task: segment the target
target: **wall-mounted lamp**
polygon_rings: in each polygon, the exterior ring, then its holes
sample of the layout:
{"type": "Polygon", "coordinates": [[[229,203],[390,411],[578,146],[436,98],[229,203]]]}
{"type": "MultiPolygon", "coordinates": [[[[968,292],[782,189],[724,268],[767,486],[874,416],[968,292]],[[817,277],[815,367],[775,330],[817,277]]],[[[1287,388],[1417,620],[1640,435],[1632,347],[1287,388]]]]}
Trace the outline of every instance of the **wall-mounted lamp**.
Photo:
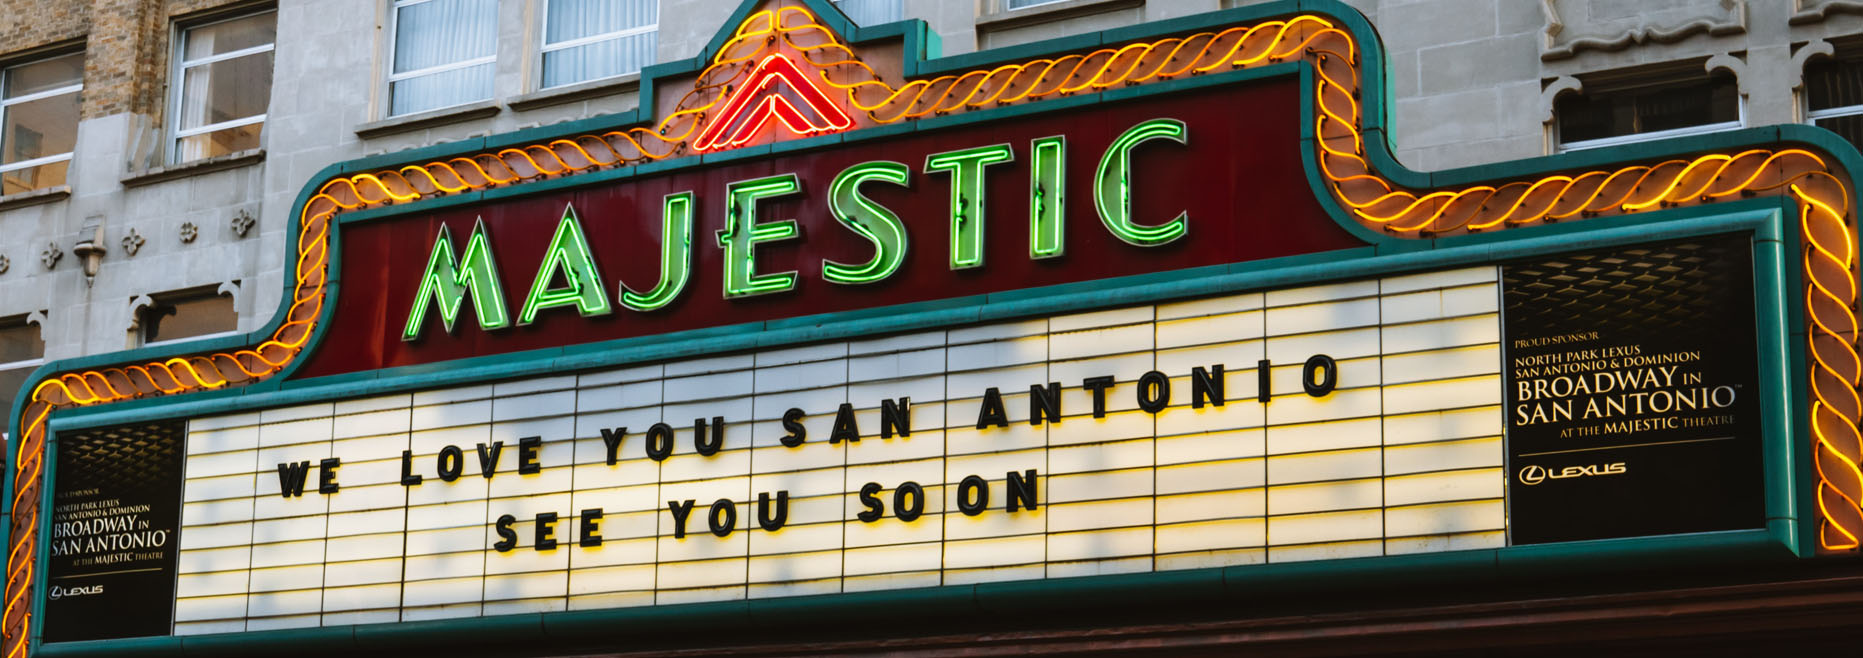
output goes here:
{"type": "Polygon", "coordinates": [[[91,237],[81,241],[73,246],[72,253],[78,258],[87,282],[87,286],[92,285],[100,267],[102,257],[108,251],[104,245],[102,225],[96,225],[91,232],[91,237]]]}

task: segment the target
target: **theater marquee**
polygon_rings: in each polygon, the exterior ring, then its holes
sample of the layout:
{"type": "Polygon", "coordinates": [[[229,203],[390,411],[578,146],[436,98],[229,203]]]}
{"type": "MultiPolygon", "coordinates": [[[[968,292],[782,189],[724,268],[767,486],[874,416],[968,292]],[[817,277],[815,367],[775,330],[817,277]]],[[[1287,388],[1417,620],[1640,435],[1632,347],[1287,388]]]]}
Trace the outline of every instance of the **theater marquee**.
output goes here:
{"type": "Polygon", "coordinates": [[[638,112],[336,165],[305,188],[287,292],[273,325],[258,335],[48,365],[17,410],[6,642],[56,652],[168,651],[204,634],[258,646],[308,637],[358,644],[367,633],[489,638],[481,621],[537,619],[541,629],[748,609],[757,625],[874,602],[1022,600],[1064,590],[1076,605],[1143,590],[1154,596],[1249,596],[1295,564],[1322,561],[1365,574],[1413,568],[1420,554],[1461,566],[1454,578],[1606,568],[1612,556],[1685,553],[1733,562],[1854,551],[1859,520],[1853,241],[1847,239],[1854,153],[1820,130],[1784,128],[1429,175],[1400,168],[1384,142],[1382,54],[1365,20],[1344,6],[1280,3],[944,60],[921,22],[855,29],[825,2],[748,0],[699,59],[648,69],[638,112]]]}

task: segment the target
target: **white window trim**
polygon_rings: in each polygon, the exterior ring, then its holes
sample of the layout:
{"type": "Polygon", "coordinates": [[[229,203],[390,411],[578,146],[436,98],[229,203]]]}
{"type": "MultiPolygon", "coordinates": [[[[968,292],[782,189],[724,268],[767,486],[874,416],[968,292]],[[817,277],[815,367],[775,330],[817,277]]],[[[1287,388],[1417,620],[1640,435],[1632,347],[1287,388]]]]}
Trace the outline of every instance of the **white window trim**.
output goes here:
{"type": "Polygon", "coordinates": [[[605,41],[658,32],[659,25],[656,12],[656,23],[649,25],[630,28],[553,43],[547,40],[547,30],[550,13],[549,6],[552,0],[545,0],[538,24],[539,41],[541,45],[535,58],[536,72],[539,90],[556,88],[618,78],[639,73],[627,72],[552,86],[544,86],[542,82],[544,78],[544,54],[556,51],[605,41]]]}
{"type": "Polygon", "coordinates": [[[1657,131],[1615,136],[1571,142],[1558,142],[1558,152],[1573,152],[1681,137],[1713,133],[1743,128],[1746,122],[1745,105],[1743,100],[1736,99],[1737,117],[1734,121],[1722,122],[1657,131]]]}
{"type": "Polygon", "coordinates": [[[1823,119],[1839,118],[1848,116],[1863,115],[1863,104],[1843,106],[1807,111],[1807,122],[1813,122],[1823,119]]]}
{"type": "Polygon", "coordinates": [[[393,83],[424,76],[496,62],[497,58],[496,47],[491,55],[400,73],[394,73],[394,66],[398,28],[398,16],[401,9],[427,3],[435,0],[391,0],[388,10],[387,24],[386,57],[383,70],[386,74],[380,86],[382,103],[381,117],[391,118],[436,112],[480,102],[498,97],[495,86],[491,97],[471,100],[451,105],[421,110],[398,115],[393,112],[393,83]]]}
{"type": "Polygon", "coordinates": [[[71,151],[61,154],[43,157],[0,166],[0,173],[4,173],[50,164],[72,160],[74,155],[71,151]]]}
{"type": "MultiPolygon", "coordinates": [[[[81,77],[79,82],[71,85],[33,93],[15,98],[0,98],[0,125],[4,125],[6,107],[13,105],[20,104],[60,95],[81,92],[84,86],[81,77]]],[[[0,166],[0,173],[22,170],[43,165],[73,160],[74,150],[62,153],[0,166]]],[[[0,89],[4,89],[7,71],[31,63],[67,56],[71,53],[66,53],[22,63],[11,67],[0,68],[0,89]]],[[[4,143],[0,141],[0,148],[4,148],[4,143]]],[[[0,364],[1,369],[6,364],[0,364]]]]}
{"type": "Polygon", "coordinates": [[[46,360],[42,357],[35,358],[12,362],[0,363],[0,371],[11,370],[36,367],[42,365],[46,360]]]}
{"type": "Polygon", "coordinates": [[[276,7],[199,23],[176,26],[176,38],[171,39],[174,49],[170,73],[169,116],[167,135],[166,160],[172,164],[180,163],[180,142],[185,138],[229,128],[263,122],[269,114],[269,96],[267,100],[267,111],[253,116],[186,130],[180,128],[182,96],[186,69],[226,60],[276,50],[276,36],[272,43],[209,56],[193,60],[184,60],[187,34],[191,30],[269,13],[274,15],[274,27],[276,27],[276,7]]]}
{"type": "Polygon", "coordinates": [[[234,330],[225,331],[178,338],[141,342],[141,346],[146,347],[182,343],[231,336],[240,335],[241,332],[234,330]]]}
{"type": "Polygon", "coordinates": [[[1018,11],[1030,9],[1057,3],[1065,1],[1063,0],[1039,0],[1031,4],[1024,5],[1019,7],[1011,6],[1010,0],[1003,0],[1003,6],[1006,11],[1018,11]]]}

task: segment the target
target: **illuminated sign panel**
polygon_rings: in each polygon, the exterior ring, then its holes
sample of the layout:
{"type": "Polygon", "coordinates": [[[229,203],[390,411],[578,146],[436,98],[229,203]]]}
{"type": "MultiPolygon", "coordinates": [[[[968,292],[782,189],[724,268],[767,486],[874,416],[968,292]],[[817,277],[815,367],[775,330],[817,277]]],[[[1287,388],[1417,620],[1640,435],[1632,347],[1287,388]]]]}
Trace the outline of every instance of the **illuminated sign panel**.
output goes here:
{"type": "Polygon", "coordinates": [[[794,595],[1495,547],[1505,544],[1498,269],[1486,266],[921,332],[195,419],[190,424],[175,632],[193,633],[794,595]],[[1308,367],[1318,354],[1335,369],[1308,367]]]}
{"type": "Polygon", "coordinates": [[[1753,493],[1762,487],[1759,402],[1750,240],[1737,236],[1566,255],[1505,266],[1508,427],[1511,539],[1516,544],[1761,527],[1764,501],[1753,493]]]}

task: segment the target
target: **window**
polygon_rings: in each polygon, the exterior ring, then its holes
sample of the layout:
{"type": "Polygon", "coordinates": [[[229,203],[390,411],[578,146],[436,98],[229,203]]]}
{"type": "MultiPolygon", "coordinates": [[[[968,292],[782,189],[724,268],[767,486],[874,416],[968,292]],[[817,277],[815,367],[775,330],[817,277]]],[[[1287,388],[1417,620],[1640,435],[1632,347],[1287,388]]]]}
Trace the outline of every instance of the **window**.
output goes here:
{"type": "Polygon", "coordinates": [[[140,343],[144,346],[185,340],[231,334],[236,331],[238,318],[233,297],[218,294],[210,289],[160,296],[152,303],[137,309],[137,321],[140,343]]]}
{"type": "Polygon", "coordinates": [[[1708,79],[1654,86],[1607,88],[1562,96],[1555,102],[1556,128],[1561,151],[1571,151],[1739,128],[1743,121],[1736,83],[1730,75],[1716,75],[1708,79]]]}
{"type": "MultiPolygon", "coordinates": [[[[37,367],[43,363],[44,344],[39,327],[26,321],[23,316],[6,321],[0,321],[0,415],[10,413],[15,400],[21,393],[26,377],[37,367]]],[[[0,422],[0,435],[4,435],[4,427],[10,423],[0,422]]]]}
{"type": "Polygon", "coordinates": [[[836,0],[834,4],[850,19],[858,25],[876,25],[900,21],[903,17],[902,0],[836,0]]]}
{"type": "Polygon", "coordinates": [[[77,130],[84,63],[83,53],[74,53],[0,69],[0,195],[20,193],[64,184],[77,130]]]}
{"type": "Polygon", "coordinates": [[[184,28],[180,34],[174,77],[172,162],[183,162],[259,148],[272,84],[276,12],[270,11],[184,28]]]}
{"type": "Polygon", "coordinates": [[[1804,78],[1808,122],[1832,130],[1854,144],[1863,144],[1863,59],[1833,60],[1826,59],[1807,65],[1804,78]]]}
{"type": "Polygon", "coordinates": [[[393,32],[390,74],[388,79],[389,115],[396,116],[449,107],[492,98],[497,31],[496,20],[498,0],[394,0],[390,18],[393,32]]]}
{"type": "Polygon", "coordinates": [[[1006,0],[1006,5],[1008,9],[1012,10],[1028,8],[1046,4],[1049,4],[1061,1],[1062,0],[1006,0]]]}
{"type": "Polygon", "coordinates": [[[638,72],[656,59],[656,36],[658,24],[658,0],[545,0],[544,36],[542,50],[542,88],[550,88],[638,72]]]}

